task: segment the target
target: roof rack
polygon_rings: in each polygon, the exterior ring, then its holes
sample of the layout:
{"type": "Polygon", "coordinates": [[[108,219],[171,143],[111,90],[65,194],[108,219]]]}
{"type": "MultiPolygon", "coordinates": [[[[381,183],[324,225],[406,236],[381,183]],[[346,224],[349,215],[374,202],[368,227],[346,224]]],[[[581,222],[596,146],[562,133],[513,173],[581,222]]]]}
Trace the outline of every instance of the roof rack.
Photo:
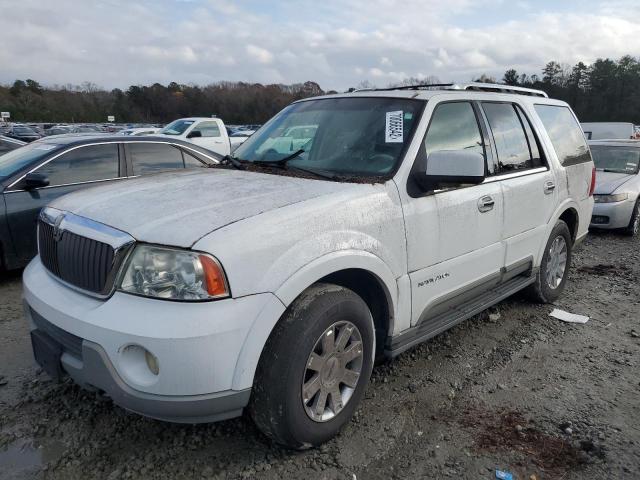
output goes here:
{"type": "Polygon", "coordinates": [[[476,82],[469,82],[471,83],[457,84],[452,87],[452,89],[461,90],[478,91],[502,93],[507,93],[524,95],[548,98],[547,93],[541,90],[515,86],[499,84],[476,82]]]}
{"type": "Polygon", "coordinates": [[[499,84],[475,82],[461,84],[451,83],[429,84],[422,84],[382,88],[373,88],[355,89],[351,92],[377,91],[412,90],[428,90],[432,89],[443,90],[454,90],[477,91],[514,94],[549,98],[545,91],[535,89],[499,84]]]}

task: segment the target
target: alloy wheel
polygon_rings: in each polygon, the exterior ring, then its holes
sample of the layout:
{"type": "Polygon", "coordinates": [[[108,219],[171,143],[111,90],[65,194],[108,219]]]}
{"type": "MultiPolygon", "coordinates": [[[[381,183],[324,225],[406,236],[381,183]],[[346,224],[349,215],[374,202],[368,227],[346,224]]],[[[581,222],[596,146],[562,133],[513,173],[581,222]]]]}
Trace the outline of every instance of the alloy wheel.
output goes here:
{"type": "Polygon", "coordinates": [[[302,400],[305,411],[310,418],[317,422],[325,422],[331,420],[342,411],[349,401],[358,383],[363,367],[363,346],[361,334],[357,327],[352,323],[347,321],[339,321],[328,327],[316,342],[307,360],[302,386],[302,400]]]}
{"type": "Polygon", "coordinates": [[[546,279],[548,286],[552,289],[558,288],[563,280],[567,264],[567,244],[564,236],[557,236],[552,243],[548,252],[548,258],[546,268],[546,279]]]}

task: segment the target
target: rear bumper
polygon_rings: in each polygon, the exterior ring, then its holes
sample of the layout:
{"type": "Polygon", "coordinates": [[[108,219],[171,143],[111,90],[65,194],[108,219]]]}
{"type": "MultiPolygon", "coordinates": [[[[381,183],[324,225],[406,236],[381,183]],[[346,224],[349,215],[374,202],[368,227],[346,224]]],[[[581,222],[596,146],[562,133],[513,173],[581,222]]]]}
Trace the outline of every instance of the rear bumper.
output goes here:
{"type": "MultiPolygon", "coordinates": [[[[60,329],[40,316],[25,303],[25,313],[31,324],[37,327],[31,332],[36,332],[58,347],[61,353],[59,360],[62,370],[84,389],[102,391],[118,405],[133,412],[156,419],[179,423],[202,423],[224,420],[241,415],[250,398],[250,389],[239,391],[225,391],[212,394],[179,396],[158,395],[137,391],[126,384],[118,374],[103,348],[94,342],[82,339],[60,329]]],[[[33,342],[35,358],[42,358],[44,354],[38,351],[39,343],[33,342]]]]}

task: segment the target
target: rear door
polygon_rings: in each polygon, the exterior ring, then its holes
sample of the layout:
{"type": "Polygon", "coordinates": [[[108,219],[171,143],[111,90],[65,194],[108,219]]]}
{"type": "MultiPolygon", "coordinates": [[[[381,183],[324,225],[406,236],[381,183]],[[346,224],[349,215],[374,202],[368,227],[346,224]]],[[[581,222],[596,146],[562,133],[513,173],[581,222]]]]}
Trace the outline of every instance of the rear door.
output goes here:
{"type": "Polygon", "coordinates": [[[26,190],[21,181],[5,193],[7,220],[16,254],[21,261],[27,261],[37,254],[36,224],[40,210],[55,199],[61,196],[96,184],[120,179],[124,177],[124,166],[121,162],[119,144],[109,143],[80,146],[64,152],[41,165],[32,171],[48,176],[50,186],[26,190]]]}
{"type": "Polygon", "coordinates": [[[548,223],[555,209],[557,202],[557,179],[541,153],[540,143],[535,135],[529,119],[520,105],[509,102],[481,102],[480,106],[490,132],[496,160],[497,158],[496,176],[490,180],[500,184],[504,201],[504,222],[503,237],[505,244],[505,254],[504,267],[507,272],[520,273],[527,268],[532,268],[546,233],[548,223]]]}

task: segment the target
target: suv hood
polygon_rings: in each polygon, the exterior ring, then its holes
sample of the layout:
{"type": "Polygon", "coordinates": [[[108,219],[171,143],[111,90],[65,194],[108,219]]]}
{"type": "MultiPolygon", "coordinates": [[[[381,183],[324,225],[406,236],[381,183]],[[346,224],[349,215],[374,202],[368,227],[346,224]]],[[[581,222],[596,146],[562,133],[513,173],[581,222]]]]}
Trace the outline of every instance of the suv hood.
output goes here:
{"type": "Polygon", "coordinates": [[[360,187],[361,185],[223,169],[198,169],[147,176],[83,190],[63,197],[53,202],[52,207],[71,212],[127,232],[139,241],[169,245],[188,248],[205,235],[222,227],[265,212],[321,196],[360,187]]]}
{"type": "Polygon", "coordinates": [[[594,193],[596,194],[605,195],[611,194],[615,192],[615,190],[634,177],[636,174],[631,174],[611,172],[597,171],[596,174],[596,185],[594,193]]]}

